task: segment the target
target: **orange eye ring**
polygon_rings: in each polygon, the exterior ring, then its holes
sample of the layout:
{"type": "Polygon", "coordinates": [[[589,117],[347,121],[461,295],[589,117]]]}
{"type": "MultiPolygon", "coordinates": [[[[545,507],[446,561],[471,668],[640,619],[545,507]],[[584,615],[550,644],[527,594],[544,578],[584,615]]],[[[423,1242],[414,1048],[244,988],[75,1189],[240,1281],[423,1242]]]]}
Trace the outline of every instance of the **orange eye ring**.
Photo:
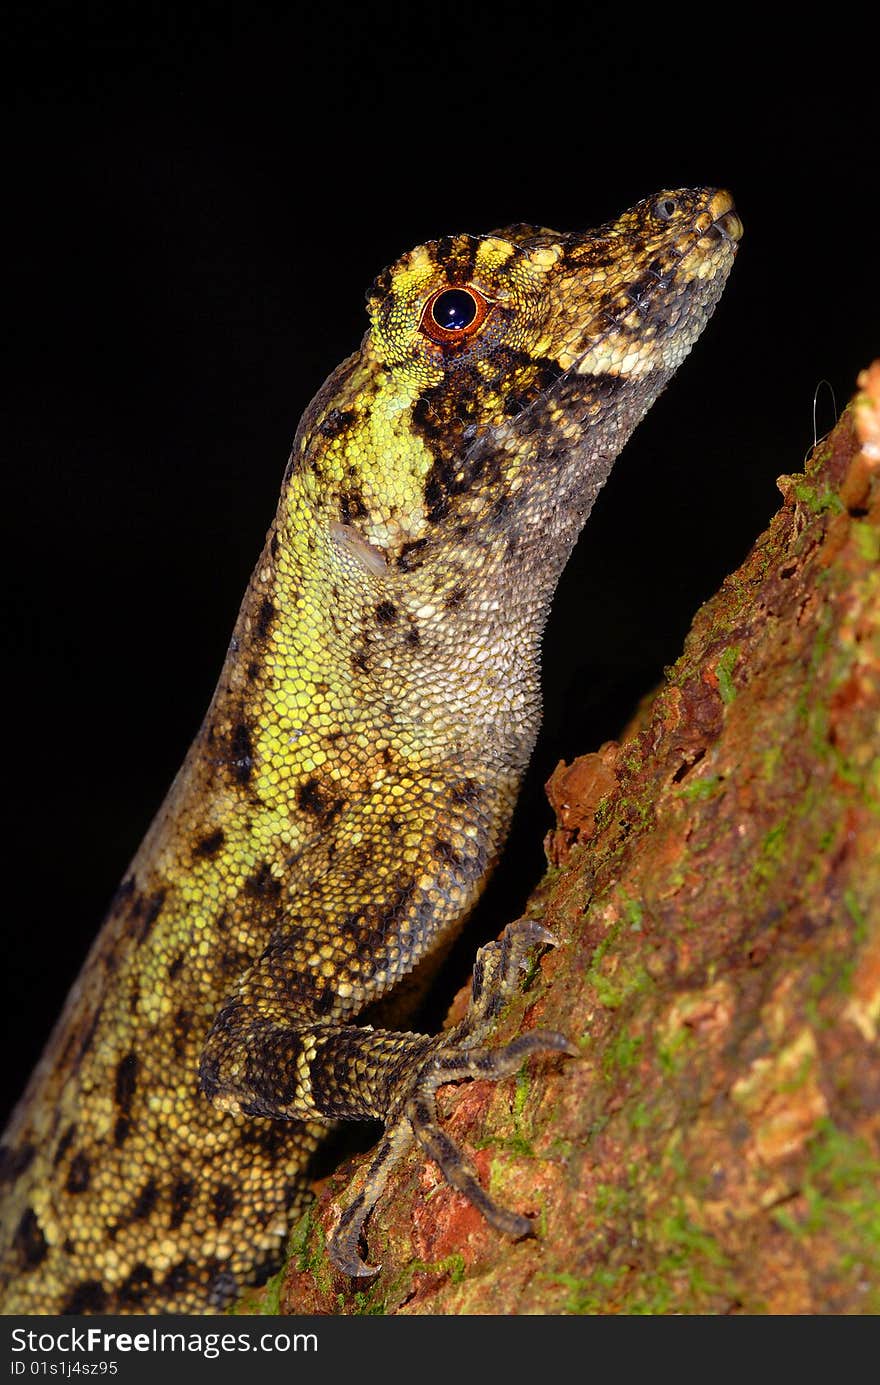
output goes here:
{"type": "Polygon", "coordinates": [[[471,285],[448,285],[436,291],[425,305],[419,326],[421,331],[431,340],[442,345],[454,345],[462,343],[473,337],[483,326],[491,306],[490,301],[471,285]]]}

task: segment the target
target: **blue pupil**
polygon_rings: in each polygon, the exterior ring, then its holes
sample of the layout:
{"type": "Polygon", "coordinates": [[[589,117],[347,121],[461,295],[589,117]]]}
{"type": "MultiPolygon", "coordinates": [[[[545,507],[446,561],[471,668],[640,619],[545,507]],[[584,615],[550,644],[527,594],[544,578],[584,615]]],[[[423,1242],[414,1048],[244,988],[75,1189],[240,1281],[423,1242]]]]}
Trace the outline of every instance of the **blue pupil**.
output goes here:
{"type": "Polygon", "coordinates": [[[477,306],[473,297],[469,292],[459,289],[450,289],[440,294],[432,306],[432,317],[437,325],[446,330],[461,330],[468,327],[475,319],[477,312],[477,306]]]}

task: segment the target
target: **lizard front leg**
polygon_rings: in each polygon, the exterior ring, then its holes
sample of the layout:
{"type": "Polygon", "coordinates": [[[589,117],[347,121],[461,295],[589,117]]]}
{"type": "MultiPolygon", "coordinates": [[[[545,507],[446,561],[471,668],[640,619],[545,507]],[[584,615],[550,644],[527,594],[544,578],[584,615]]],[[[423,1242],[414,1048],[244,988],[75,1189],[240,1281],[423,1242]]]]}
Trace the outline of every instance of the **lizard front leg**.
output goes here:
{"type": "Polygon", "coordinates": [[[381,1194],[393,1167],[415,1138],[440,1167],[450,1184],[466,1194],[495,1228],[517,1238],[532,1231],[529,1219],[497,1205],[482,1187],[469,1163],[437,1122],[434,1093],[442,1084],[477,1077],[497,1080],[515,1073],[528,1055],[542,1051],[573,1053],[567,1039],[554,1032],[532,1031],[497,1049],[483,1046],[489,1027],[506,999],[512,994],[528,951],[554,941],[545,929],[533,923],[517,923],[477,954],[470,1007],[464,1019],[448,1033],[434,1036],[361,1026],[348,1021],[433,950],[454,922],[453,907],[475,884],[486,853],[478,848],[469,860],[453,851],[416,863],[417,888],[405,887],[397,874],[385,880],[383,893],[344,915],[344,928],[332,928],[342,881],[364,884],[359,852],[335,850],[333,875],[318,876],[316,894],[325,891],[322,943],[315,926],[289,918],[216,1019],[205,1046],[200,1069],[201,1088],[219,1107],[249,1115],[301,1121],[353,1119],[380,1119],[386,1128],[362,1185],[348,1200],[330,1244],[331,1260],[349,1276],[375,1273],[358,1255],[357,1245],[365,1220],[381,1194]]]}

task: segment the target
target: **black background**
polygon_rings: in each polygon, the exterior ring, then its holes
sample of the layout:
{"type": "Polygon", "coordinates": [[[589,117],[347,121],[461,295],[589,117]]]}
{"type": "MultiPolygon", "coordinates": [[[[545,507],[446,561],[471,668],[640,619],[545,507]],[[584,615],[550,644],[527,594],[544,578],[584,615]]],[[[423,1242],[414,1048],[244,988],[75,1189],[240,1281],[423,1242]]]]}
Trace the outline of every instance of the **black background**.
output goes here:
{"type": "Polygon", "coordinates": [[[859,43],[835,14],[779,30],[729,5],[608,9],[545,3],[525,13],[497,6],[315,7],[312,13],[273,19],[266,8],[235,24],[201,6],[197,18],[136,20],[121,4],[9,18],[4,75],[5,386],[3,449],[5,709],[4,1074],[13,1101],[84,954],[108,900],[195,732],[213,687],[240,599],[273,512],[290,441],[308,398],[363,334],[363,294],[377,271],[422,239],[526,219],[565,229],[592,226],[659,188],[708,183],[732,188],[747,231],[727,292],[704,338],[627,449],[563,580],[545,644],[546,723],[513,845],[480,928],[495,933],[541,873],[538,822],[551,824],[540,786],[554,765],[612,737],[678,651],[693,611],[746,552],[777,506],[776,474],[800,469],[816,429],[825,433],[839,410],[877,346],[875,141],[859,43]]]}

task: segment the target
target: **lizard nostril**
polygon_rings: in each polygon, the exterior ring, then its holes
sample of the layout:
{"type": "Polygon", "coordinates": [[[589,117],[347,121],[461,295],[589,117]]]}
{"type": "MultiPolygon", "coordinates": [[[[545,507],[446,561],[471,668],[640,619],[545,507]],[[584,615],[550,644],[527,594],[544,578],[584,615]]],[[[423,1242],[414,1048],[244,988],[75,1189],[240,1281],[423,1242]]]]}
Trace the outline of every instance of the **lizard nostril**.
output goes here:
{"type": "Polygon", "coordinates": [[[676,199],[668,196],[662,196],[655,202],[655,213],[662,221],[669,221],[675,215],[678,210],[679,205],[676,199]]]}

